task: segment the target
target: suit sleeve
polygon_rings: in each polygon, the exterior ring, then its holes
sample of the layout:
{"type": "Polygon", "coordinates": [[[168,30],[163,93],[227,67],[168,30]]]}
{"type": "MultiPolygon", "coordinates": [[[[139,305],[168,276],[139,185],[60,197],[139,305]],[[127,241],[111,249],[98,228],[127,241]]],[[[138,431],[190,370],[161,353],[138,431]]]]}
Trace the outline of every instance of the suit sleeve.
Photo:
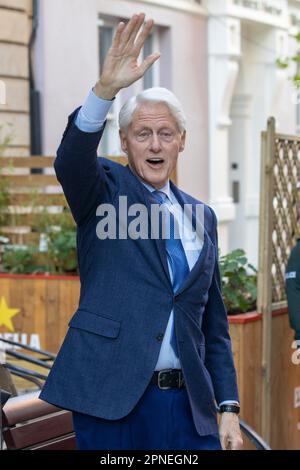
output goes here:
{"type": "Polygon", "coordinates": [[[83,132],[76,126],[75,120],[80,107],[69,116],[68,123],[61,142],[57,152],[57,156],[54,163],[54,167],[58,181],[61,183],[65,196],[70,208],[75,221],[78,226],[83,224],[96,208],[100,202],[107,200],[113,191],[112,185],[108,183],[107,174],[97,158],[97,149],[105,127],[106,121],[100,131],[96,132],[83,132]]]}
{"type": "Polygon", "coordinates": [[[213,220],[212,229],[212,238],[215,248],[215,261],[214,272],[211,285],[208,294],[208,299],[205,310],[203,319],[202,328],[205,338],[206,346],[205,365],[211,376],[214,388],[216,400],[218,404],[224,401],[239,401],[236,375],[229,333],[229,327],[226,309],[223,300],[221,290],[221,279],[219,267],[218,252],[217,220],[214,211],[210,208],[213,220]]]}

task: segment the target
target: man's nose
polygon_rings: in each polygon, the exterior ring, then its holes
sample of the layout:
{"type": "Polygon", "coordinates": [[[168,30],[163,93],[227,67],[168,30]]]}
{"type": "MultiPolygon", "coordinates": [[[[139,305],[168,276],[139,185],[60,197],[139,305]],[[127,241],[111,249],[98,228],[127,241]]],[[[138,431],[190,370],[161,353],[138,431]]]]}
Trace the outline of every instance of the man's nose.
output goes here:
{"type": "Polygon", "coordinates": [[[152,136],[151,140],[150,149],[151,150],[156,153],[160,151],[161,149],[161,144],[158,135],[154,133],[152,136]]]}

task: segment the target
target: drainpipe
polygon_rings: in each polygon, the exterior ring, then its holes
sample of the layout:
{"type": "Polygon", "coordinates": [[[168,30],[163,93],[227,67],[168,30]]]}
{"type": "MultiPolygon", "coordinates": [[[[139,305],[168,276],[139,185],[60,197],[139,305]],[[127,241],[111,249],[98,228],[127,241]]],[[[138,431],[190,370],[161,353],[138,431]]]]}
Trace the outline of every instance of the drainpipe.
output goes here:
{"type": "Polygon", "coordinates": [[[31,142],[30,146],[31,150],[31,155],[42,155],[42,144],[41,123],[40,100],[40,92],[36,89],[35,85],[35,81],[33,67],[33,57],[32,59],[34,45],[38,26],[38,0],[33,0],[33,11],[32,26],[32,30],[29,42],[29,72],[30,94],[30,132],[31,142]]]}

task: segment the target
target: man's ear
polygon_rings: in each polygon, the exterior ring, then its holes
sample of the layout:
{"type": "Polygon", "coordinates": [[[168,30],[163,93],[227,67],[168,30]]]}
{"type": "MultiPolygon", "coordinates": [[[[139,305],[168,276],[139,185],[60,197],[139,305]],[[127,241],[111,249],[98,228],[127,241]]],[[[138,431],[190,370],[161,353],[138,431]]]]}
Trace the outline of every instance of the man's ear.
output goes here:
{"type": "Polygon", "coordinates": [[[120,139],[122,151],[125,153],[129,152],[128,151],[127,146],[127,138],[125,133],[123,129],[120,129],[119,132],[120,139]]]}
{"type": "Polygon", "coordinates": [[[186,135],[186,131],[185,129],[181,135],[181,138],[179,152],[182,152],[183,151],[185,147],[186,135]]]}

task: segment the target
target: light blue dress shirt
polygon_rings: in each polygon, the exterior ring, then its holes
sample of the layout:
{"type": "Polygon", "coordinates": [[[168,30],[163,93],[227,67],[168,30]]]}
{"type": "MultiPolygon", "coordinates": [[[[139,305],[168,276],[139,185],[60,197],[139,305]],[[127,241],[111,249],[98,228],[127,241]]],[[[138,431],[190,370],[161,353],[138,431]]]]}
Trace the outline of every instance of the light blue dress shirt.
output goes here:
{"type": "MultiPolygon", "coordinates": [[[[183,226],[184,219],[182,208],[171,190],[169,180],[164,187],[159,190],[167,194],[167,199],[166,203],[178,222],[180,234],[184,234],[181,238],[182,243],[190,270],[193,268],[201,252],[203,242],[189,225],[183,226]],[[191,250],[190,241],[197,237],[196,250],[194,243],[191,250]]],[[[76,118],[75,124],[82,132],[97,132],[101,130],[113,101],[105,100],[100,98],[91,90],[87,97],[76,118]]],[[[159,370],[172,368],[181,369],[180,359],[175,354],[171,345],[171,335],[174,318],[174,311],[172,308],[164,336],[155,370],[159,370]]],[[[142,184],[151,192],[155,191],[155,188],[143,181],[139,178],[142,184]]],[[[226,400],[219,404],[232,403],[238,402],[231,400],[226,400]]],[[[172,271],[168,260],[169,273],[172,281],[172,271]]]]}

